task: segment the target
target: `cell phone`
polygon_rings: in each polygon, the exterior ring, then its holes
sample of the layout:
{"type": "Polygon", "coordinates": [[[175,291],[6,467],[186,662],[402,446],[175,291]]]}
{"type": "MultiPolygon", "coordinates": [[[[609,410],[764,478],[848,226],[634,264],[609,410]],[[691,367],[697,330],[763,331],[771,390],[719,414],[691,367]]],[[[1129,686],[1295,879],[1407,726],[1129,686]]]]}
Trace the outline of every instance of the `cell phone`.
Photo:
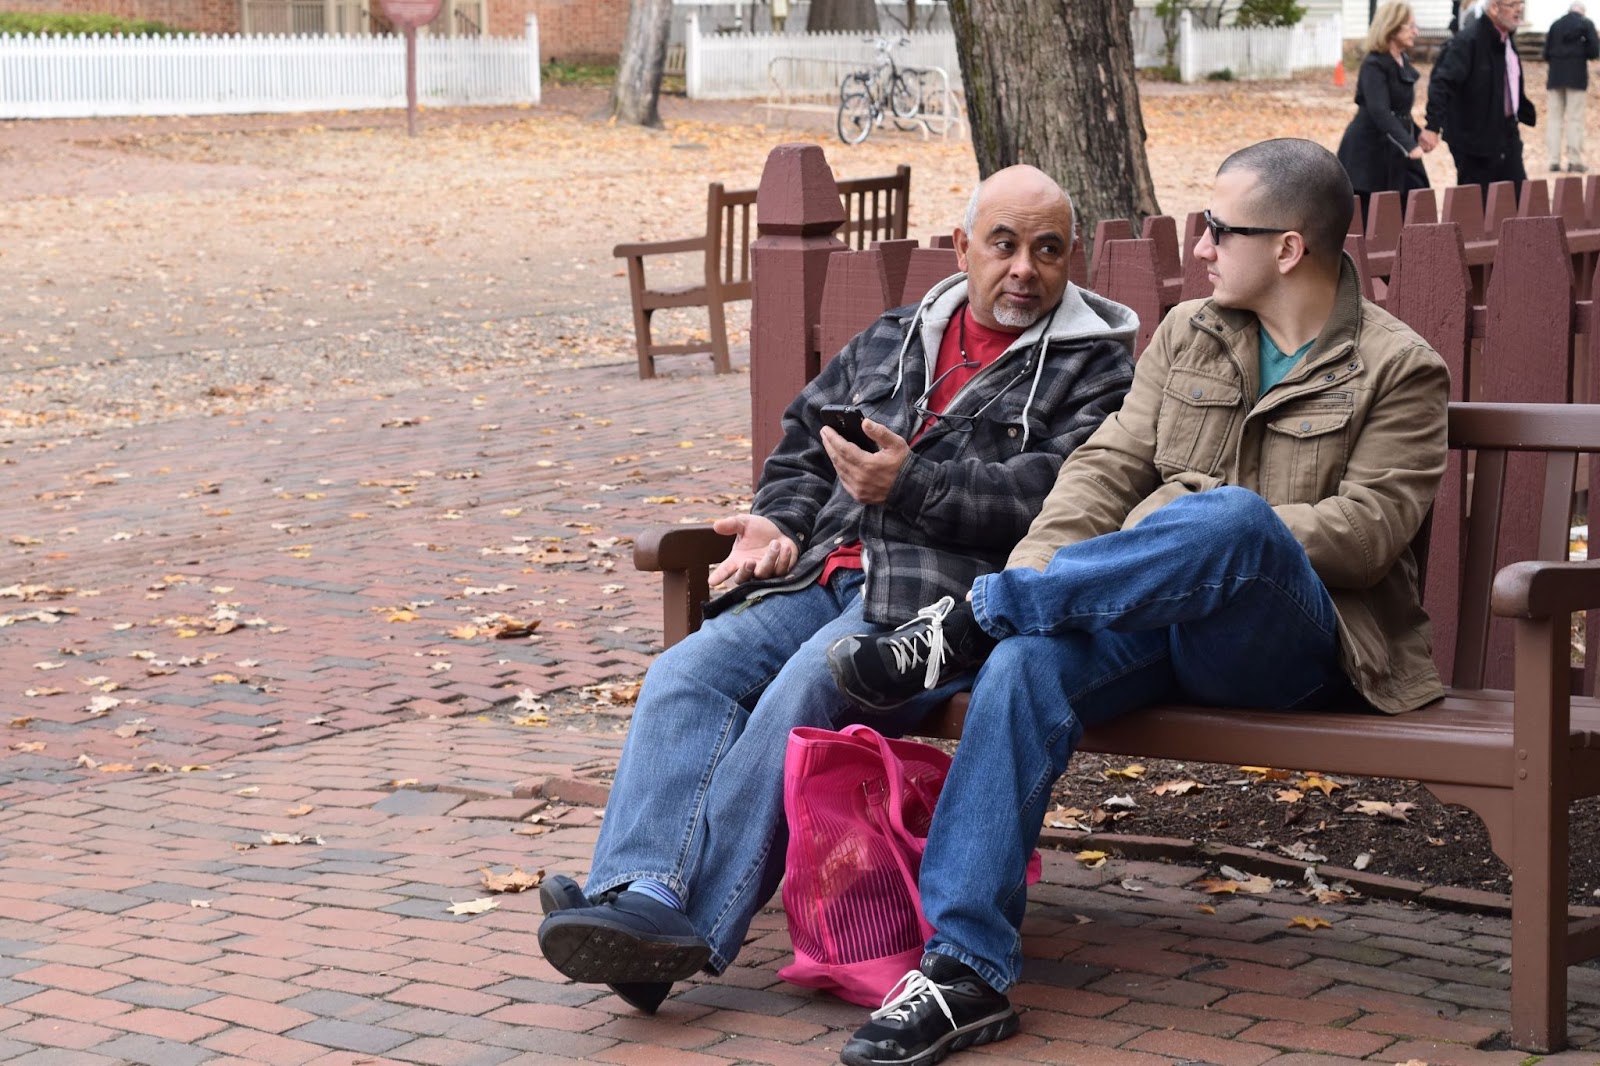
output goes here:
{"type": "Polygon", "coordinates": [[[853,405],[831,404],[822,407],[820,412],[825,425],[830,426],[849,442],[867,452],[876,452],[880,447],[867,435],[862,426],[863,414],[858,406],[853,405]]]}

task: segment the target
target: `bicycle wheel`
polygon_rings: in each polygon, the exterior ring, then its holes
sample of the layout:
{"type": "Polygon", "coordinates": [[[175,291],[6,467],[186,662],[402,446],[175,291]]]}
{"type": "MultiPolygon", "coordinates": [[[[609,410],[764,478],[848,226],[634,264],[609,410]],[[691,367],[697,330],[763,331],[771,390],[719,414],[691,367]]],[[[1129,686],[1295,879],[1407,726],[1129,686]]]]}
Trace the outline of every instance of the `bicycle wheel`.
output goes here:
{"type": "Polygon", "coordinates": [[[913,71],[896,71],[891,81],[889,97],[890,110],[897,119],[909,119],[917,117],[922,109],[922,86],[920,77],[913,71]]]}
{"type": "Polygon", "coordinates": [[[840,87],[840,99],[842,103],[845,98],[853,93],[871,93],[871,74],[864,72],[853,72],[846,75],[842,80],[840,87]]]}
{"type": "Polygon", "coordinates": [[[864,141],[870,133],[873,122],[873,111],[870,99],[863,93],[852,93],[844,96],[839,108],[837,122],[837,131],[841,141],[847,144],[858,144],[864,141]]]}

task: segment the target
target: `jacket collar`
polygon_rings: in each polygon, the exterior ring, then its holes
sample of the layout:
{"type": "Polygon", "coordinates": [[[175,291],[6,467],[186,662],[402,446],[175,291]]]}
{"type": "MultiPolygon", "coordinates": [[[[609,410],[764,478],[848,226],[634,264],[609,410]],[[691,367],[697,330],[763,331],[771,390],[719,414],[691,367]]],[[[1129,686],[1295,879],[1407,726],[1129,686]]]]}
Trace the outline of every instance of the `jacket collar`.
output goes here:
{"type": "MultiPolygon", "coordinates": [[[[1337,293],[1333,309],[1304,360],[1304,367],[1310,367],[1335,354],[1341,358],[1358,340],[1363,318],[1362,292],[1355,263],[1348,253],[1342,253],[1337,293]]],[[[1249,351],[1256,351],[1256,332],[1259,328],[1259,319],[1253,311],[1223,307],[1208,299],[1190,320],[1195,326],[1219,335],[1231,350],[1238,351],[1247,337],[1249,351]]]]}

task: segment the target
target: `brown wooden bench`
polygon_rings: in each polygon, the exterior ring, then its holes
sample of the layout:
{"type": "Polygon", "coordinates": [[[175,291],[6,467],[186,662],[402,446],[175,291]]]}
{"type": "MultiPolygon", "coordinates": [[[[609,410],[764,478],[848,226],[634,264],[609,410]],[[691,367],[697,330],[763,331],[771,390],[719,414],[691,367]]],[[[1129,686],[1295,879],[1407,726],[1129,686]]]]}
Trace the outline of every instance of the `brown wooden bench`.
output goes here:
{"type": "MultiPolygon", "coordinates": [[[[1555,402],[1465,403],[1470,341],[1503,358],[1480,357],[1478,392],[1518,400],[1567,400],[1573,360],[1600,361],[1590,302],[1574,300],[1561,229],[1553,218],[1526,218],[1506,229],[1486,307],[1471,307],[1462,237],[1455,223],[1417,227],[1399,242],[1390,308],[1444,353],[1455,377],[1449,429],[1452,458],[1429,523],[1414,546],[1423,572],[1437,660],[1450,688],[1446,699],[1412,713],[1390,717],[1354,707],[1342,712],[1266,712],[1181,706],[1151,707],[1087,733],[1084,749],[1115,754],[1420,780],[1443,801],[1467,806],[1485,820],[1494,849],[1513,871],[1511,1043],[1538,1052],[1560,1049],[1566,1038],[1566,967],[1600,955],[1600,920],[1568,921],[1568,803],[1600,793],[1600,705],[1593,697],[1595,644],[1581,669],[1570,666],[1570,615],[1600,606],[1600,562],[1567,562],[1569,528],[1580,493],[1593,500],[1600,463],[1583,460],[1600,450],[1600,405],[1555,402]]],[[[806,147],[776,148],[763,181],[763,209],[780,221],[771,233],[796,235],[793,252],[769,236],[763,275],[785,295],[804,288],[813,316],[797,338],[776,328],[791,315],[766,317],[760,292],[752,318],[764,359],[781,354],[783,374],[797,362],[815,374],[819,347],[862,327],[876,310],[917,299],[932,275],[952,265],[940,250],[887,246],[864,252],[832,251],[820,276],[805,257],[830,227],[806,222],[803,185],[828,174],[806,147]]],[[[732,541],[704,525],[647,530],[635,543],[635,565],[663,575],[663,641],[670,646],[698,627],[710,567],[725,556],[732,541]]],[[[923,725],[929,736],[958,738],[968,702],[959,696],[923,725]]],[[[752,425],[758,448],[775,427],[752,425]]],[[[1132,243],[1153,260],[1154,237],[1132,243]]],[[[761,399],[752,387],[753,418],[763,422],[761,399]]]]}
{"type": "MultiPolygon", "coordinates": [[[[709,184],[705,233],[697,237],[665,241],[625,243],[614,246],[613,256],[626,259],[640,377],[652,378],[655,356],[709,352],[717,374],[731,370],[724,304],[751,298],[750,244],[755,236],[754,213],[757,189],[727,190],[721,182],[709,184]],[[655,343],[650,322],[657,309],[706,307],[709,321],[708,340],[676,343],[655,343]],[[652,287],[646,281],[645,262],[648,257],[699,253],[703,259],[700,281],[686,286],[652,287]]],[[[910,167],[902,163],[892,175],[836,182],[845,218],[840,234],[860,249],[874,241],[907,237],[910,167]]]]}
{"type": "MultiPolygon", "coordinates": [[[[1600,705],[1591,697],[1570,698],[1569,623],[1570,613],[1600,604],[1600,564],[1564,562],[1577,454],[1600,452],[1600,406],[1453,404],[1450,413],[1450,446],[1477,459],[1470,522],[1437,518],[1431,525],[1434,546],[1460,540],[1465,569],[1458,602],[1429,604],[1458,616],[1450,693],[1442,702],[1396,717],[1358,709],[1328,712],[1268,712],[1183,706],[1151,707],[1087,732],[1083,750],[1150,758],[1310,769],[1336,774],[1412,779],[1423,782],[1441,801],[1470,807],[1488,825],[1494,850],[1512,868],[1512,1043],[1527,1050],[1551,1051],[1565,1044],[1566,966],[1600,955],[1600,921],[1567,924],[1568,802],[1600,793],[1600,705]],[[1546,561],[1515,563],[1495,573],[1508,456],[1522,451],[1544,454],[1546,491],[1539,534],[1546,561]],[[1516,685],[1509,691],[1483,688],[1493,619],[1514,620],[1516,685]]],[[[698,627],[709,567],[726,555],[732,540],[704,526],[650,529],[635,542],[635,566],[664,575],[664,642],[670,645],[698,627]]],[[[924,735],[958,739],[968,705],[961,695],[923,726],[924,735]]]]}

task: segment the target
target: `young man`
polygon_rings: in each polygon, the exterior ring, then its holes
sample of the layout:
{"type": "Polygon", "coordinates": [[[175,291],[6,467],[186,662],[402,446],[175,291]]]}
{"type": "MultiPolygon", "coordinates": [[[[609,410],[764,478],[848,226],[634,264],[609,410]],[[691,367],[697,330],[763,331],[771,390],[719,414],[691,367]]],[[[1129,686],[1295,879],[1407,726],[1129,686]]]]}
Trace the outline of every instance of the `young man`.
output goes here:
{"type": "MultiPolygon", "coordinates": [[[[1066,274],[1074,222],[1069,199],[1046,174],[1026,166],[1004,169],[981,184],[955,237],[960,274],[938,284],[919,305],[889,311],[838,354],[784,413],[784,439],[767,461],[751,512],[720,520],[717,529],[736,537],[732,552],[710,577],[734,585],[709,603],[704,628],[665,652],[647,674],[611,794],[585,894],[569,877],[548,879],[539,941],[549,963],[573,980],[611,984],[631,1005],[652,1012],[678,981],[703,968],[720,974],[740,951],[750,920],[779,884],[785,853],[782,779],[787,738],[794,726],[836,727],[854,712],[827,676],[826,650],[838,637],[869,626],[884,630],[933,598],[965,591],[976,576],[997,570],[1038,511],[1062,462],[1120,403],[1132,378],[1131,344],[1138,322],[1128,309],[1070,285],[1066,274]],[[860,407],[871,450],[855,446],[824,422],[824,406],[860,407]]],[[[913,700],[905,712],[911,720],[963,685],[959,681],[913,700]]]]}
{"type": "Polygon", "coordinates": [[[1313,142],[1283,138],[1246,147],[1222,163],[1196,255],[1206,262],[1215,295],[1174,308],[1157,330],[1123,406],[1066,462],[1041,512],[1002,572],[978,577],[966,602],[937,604],[894,633],[847,637],[830,650],[830,665],[843,691],[861,706],[885,708],[982,661],[952,770],[936,809],[919,878],[925,915],[935,931],[919,968],[843,1049],[849,1064],[932,1062],[949,1050],[1010,1036],[1018,1025],[1005,993],[1020,975],[1025,870],[1056,780],[1086,727],[1162,700],[1267,708],[1313,708],[1363,699],[1387,713],[1410,710],[1441,696],[1410,549],[1445,467],[1448,373],[1440,357],[1407,326],[1362,298],[1354,266],[1342,253],[1353,193],[1337,158],[1313,142]],[[945,660],[930,678],[928,658],[945,660]]]}

